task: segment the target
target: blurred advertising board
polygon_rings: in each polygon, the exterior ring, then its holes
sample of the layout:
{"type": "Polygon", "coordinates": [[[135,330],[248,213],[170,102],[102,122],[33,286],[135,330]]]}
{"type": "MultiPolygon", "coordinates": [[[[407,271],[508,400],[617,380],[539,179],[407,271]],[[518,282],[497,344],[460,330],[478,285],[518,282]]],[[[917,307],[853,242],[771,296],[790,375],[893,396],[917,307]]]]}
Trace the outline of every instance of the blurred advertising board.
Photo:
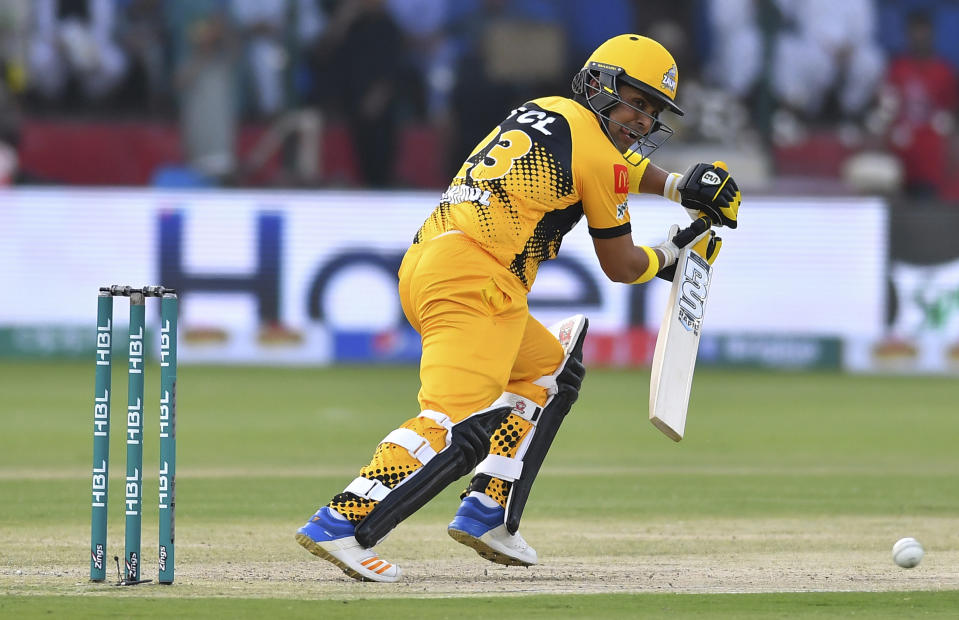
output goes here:
{"type": "MultiPolygon", "coordinates": [[[[440,192],[90,190],[71,188],[6,190],[0,194],[0,291],[0,355],[37,357],[92,354],[96,288],[109,284],[161,284],[181,291],[180,358],[182,363],[323,364],[342,362],[413,362],[419,355],[419,338],[405,323],[396,292],[396,270],[416,230],[438,202],[440,192]]],[[[876,342],[886,334],[888,209],[880,199],[792,199],[755,197],[743,206],[740,229],[720,232],[725,241],[708,302],[702,363],[784,367],[835,367],[842,342],[876,342]]],[[[533,315],[547,324],[579,311],[591,317],[591,339],[586,353],[595,364],[648,365],[669,287],[661,280],[644,287],[610,283],[600,269],[583,221],[564,240],[559,259],[544,263],[529,299],[533,315]]],[[[651,245],[662,241],[670,223],[688,224],[686,212],[659,197],[630,197],[634,242],[651,245]]],[[[125,302],[116,302],[116,328],[125,325],[125,302]]]]}
{"type": "Polygon", "coordinates": [[[890,253],[887,274],[887,302],[882,338],[850,343],[846,357],[848,368],[854,371],[885,371],[901,373],[959,372],[959,209],[956,205],[905,201],[892,204],[890,215],[890,253]]]}

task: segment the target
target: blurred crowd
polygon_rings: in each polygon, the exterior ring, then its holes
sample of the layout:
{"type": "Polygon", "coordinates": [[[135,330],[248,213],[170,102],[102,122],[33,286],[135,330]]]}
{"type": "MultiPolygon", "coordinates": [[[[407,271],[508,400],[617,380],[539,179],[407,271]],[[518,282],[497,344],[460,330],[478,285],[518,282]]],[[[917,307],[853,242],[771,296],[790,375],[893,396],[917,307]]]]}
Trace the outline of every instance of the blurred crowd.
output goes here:
{"type": "Polygon", "coordinates": [[[824,134],[849,151],[885,154],[877,168],[898,176],[897,192],[925,198],[955,198],[959,188],[952,180],[959,168],[957,71],[959,66],[959,2],[952,0],[525,0],[0,0],[0,182],[31,182],[30,171],[18,167],[17,150],[30,119],[175,123],[184,151],[178,179],[188,182],[241,185],[251,172],[279,152],[285,166],[277,184],[327,186],[319,143],[330,127],[345,128],[363,187],[396,187],[395,164],[402,132],[411,127],[427,128],[447,178],[473,146],[515,106],[533,97],[569,93],[569,80],[596,45],[616,34],[635,31],[655,38],[671,50],[680,68],[679,102],[687,111],[674,142],[712,142],[773,156],[824,134]],[[237,145],[239,128],[249,123],[269,128],[255,146],[241,154],[237,145]]]}

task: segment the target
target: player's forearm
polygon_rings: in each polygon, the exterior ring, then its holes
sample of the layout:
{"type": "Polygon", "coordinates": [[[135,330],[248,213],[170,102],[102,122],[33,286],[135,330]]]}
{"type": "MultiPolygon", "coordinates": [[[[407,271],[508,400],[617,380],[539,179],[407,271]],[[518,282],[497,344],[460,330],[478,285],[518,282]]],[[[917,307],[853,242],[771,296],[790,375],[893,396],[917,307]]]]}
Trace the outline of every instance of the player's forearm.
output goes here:
{"type": "Polygon", "coordinates": [[[670,262],[668,257],[662,248],[658,247],[642,246],[636,246],[637,254],[642,254],[645,260],[635,266],[638,267],[629,278],[623,280],[623,282],[633,284],[639,284],[647,282],[653,279],[660,270],[670,262]]]}
{"type": "Polygon", "coordinates": [[[616,280],[623,283],[636,284],[647,282],[653,279],[663,266],[669,261],[661,248],[646,246],[633,246],[633,250],[622,274],[620,279],[616,280]]]}
{"type": "Polygon", "coordinates": [[[652,163],[648,163],[639,184],[639,193],[650,194],[663,195],[667,179],[670,173],[652,163]]]}
{"type": "Polygon", "coordinates": [[[681,203],[681,196],[678,190],[679,183],[683,175],[673,172],[669,172],[651,163],[647,166],[639,185],[639,192],[663,196],[677,203],[681,203]]]}
{"type": "Polygon", "coordinates": [[[604,272],[611,281],[626,283],[640,283],[652,279],[668,260],[663,251],[657,248],[634,245],[630,235],[613,239],[594,239],[594,246],[604,272]]]}

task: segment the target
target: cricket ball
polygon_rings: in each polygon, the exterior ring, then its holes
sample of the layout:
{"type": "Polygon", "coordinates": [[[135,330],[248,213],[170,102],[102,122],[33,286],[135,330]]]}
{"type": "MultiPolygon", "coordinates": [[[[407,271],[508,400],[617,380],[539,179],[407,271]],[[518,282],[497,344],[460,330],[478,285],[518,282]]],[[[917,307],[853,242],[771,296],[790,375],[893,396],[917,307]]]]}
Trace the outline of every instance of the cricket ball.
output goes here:
{"type": "Polygon", "coordinates": [[[922,546],[915,538],[907,537],[899,540],[893,545],[892,556],[895,563],[902,568],[911,568],[917,566],[925,554],[922,546]]]}

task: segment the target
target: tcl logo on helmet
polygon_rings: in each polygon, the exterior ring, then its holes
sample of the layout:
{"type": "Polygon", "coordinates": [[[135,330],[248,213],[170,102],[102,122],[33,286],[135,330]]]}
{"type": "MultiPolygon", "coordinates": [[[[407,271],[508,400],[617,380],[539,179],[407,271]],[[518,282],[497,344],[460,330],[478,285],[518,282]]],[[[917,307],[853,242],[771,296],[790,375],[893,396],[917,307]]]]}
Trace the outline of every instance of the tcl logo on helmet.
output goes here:
{"type": "Polygon", "coordinates": [[[717,185],[721,183],[721,179],[719,175],[712,171],[706,171],[702,176],[700,180],[702,184],[707,185],[717,185]]]}

